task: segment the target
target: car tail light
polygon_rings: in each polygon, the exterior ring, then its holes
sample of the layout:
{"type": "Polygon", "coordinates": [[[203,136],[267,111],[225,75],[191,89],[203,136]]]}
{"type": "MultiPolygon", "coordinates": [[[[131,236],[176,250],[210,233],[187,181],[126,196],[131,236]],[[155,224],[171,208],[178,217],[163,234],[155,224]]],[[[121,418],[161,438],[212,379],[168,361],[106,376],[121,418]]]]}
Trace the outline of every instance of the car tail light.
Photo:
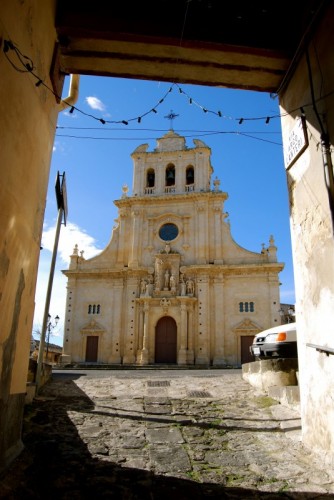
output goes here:
{"type": "Polygon", "coordinates": [[[278,334],[276,340],[278,342],[285,341],[287,337],[286,332],[282,332],[278,334]]]}

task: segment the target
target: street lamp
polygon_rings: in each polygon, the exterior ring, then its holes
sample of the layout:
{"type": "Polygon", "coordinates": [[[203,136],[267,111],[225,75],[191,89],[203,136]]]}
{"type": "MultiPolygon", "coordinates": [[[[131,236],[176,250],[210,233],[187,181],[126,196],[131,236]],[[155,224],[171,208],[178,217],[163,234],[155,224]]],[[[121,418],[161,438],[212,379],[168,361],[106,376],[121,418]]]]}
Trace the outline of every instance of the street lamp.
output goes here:
{"type": "Polygon", "coordinates": [[[49,342],[51,330],[56,327],[60,319],[58,315],[54,317],[54,323],[52,323],[51,316],[52,315],[48,314],[47,334],[47,341],[46,358],[46,362],[48,358],[49,342]]]}
{"type": "Polygon", "coordinates": [[[289,323],[291,319],[293,322],[293,316],[295,316],[295,310],[291,307],[289,307],[288,312],[288,323],[289,323]]]}
{"type": "Polygon", "coordinates": [[[282,324],[284,316],[285,316],[285,313],[283,309],[281,307],[278,311],[281,317],[281,324],[282,324]]]}

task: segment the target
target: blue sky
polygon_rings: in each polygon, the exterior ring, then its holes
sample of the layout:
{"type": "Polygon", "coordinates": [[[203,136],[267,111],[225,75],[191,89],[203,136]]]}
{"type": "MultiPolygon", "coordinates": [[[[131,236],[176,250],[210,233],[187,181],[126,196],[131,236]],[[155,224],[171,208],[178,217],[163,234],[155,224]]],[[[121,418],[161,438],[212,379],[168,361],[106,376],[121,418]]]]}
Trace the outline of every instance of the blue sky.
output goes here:
{"type": "MultiPolygon", "coordinates": [[[[289,208],[286,175],[284,168],[278,99],[266,93],[190,85],[99,77],[80,76],[79,98],[72,113],[67,110],[60,113],[53,151],[46,207],[35,302],[34,331],[41,330],[53,246],[57,213],[54,185],[57,172],[66,174],[68,205],[68,218],[66,227],[62,224],[49,313],[53,317],[57,315],[61,318],[49,341],[62,345],[66,292],[66,279],[60,271],[68,268],[69,256],[77,242],[86,259],[97,254],[108,244],[117,213],[113,201],[121,197],[123,184],[127,184],[131,195],[133,162],[130,156],[139,144],[148,143],[150,152],[156,145],[156,139],[164,135],[170,128],[170,122],[166,117],[172,109],[177,116],[173,122],[173,130],[187,138],[187,146],[193,147],[193,139],[199,138],[212,149],[211,161],[214,169],[213,180],[216,176],[221,180],[220,189],[228,193],[225,209],[229,214],[232,236],[237,243],[248,250],[260,252],[263,243],[267,246],[273,234],[278,251],[278,260],[286,265],[280,276],[281,303],[295,303],[289,219],[289,208]],[[106,121],[125,121],[129,123],[100,123],[101,118],[106,121]],[[143,117],[138,124],[137,116],[143,117]]],[[[66,77],[63,96],[67,97],[70,78],[66,77]]]]}

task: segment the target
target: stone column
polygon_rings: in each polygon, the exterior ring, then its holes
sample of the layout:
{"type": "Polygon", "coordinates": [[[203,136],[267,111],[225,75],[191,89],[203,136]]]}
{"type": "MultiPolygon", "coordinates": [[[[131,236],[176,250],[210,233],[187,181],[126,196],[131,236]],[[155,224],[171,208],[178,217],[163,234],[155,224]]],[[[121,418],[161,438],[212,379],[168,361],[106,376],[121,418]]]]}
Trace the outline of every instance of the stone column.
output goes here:
{"type": "Polygon", "coordinates": [[[185,303],[181,303],[180,307],[181,309],[180,342],[180,349],[178,353],[178,365],[186,365],[187,363],[187,307],[185,303]]]}
{"type": "Polygon", "coordinates": [[[208,276],[204,276],[197,280],[198,294],[198,337],[196,357],[196,364],[205,365],[209,365],[210,361],[209,353],[210,337],[210,330],[209,326],[210,315],[209,292],[208,276]]]}
{"type": "Polygon", "coordinates": [[[224,277],[216,277],[213,284],[215,301],[215,306],[214,311],[215,315],[214,320],[214,350],[213,365],[222,365],[225,363],[224,352],[224,339],[225,335],[224,326],[224,312],[225,308],[224,299],[224,277]]]}
{"type": "Polygon", "coordinates": [[[145,303],[143,309],[144,309],[143,328],[143,344],[140,357],[139,363],[140,365],[144,365],[148,364],[148,344],[149,318],[149,307],[148,303],[145,303]]]}

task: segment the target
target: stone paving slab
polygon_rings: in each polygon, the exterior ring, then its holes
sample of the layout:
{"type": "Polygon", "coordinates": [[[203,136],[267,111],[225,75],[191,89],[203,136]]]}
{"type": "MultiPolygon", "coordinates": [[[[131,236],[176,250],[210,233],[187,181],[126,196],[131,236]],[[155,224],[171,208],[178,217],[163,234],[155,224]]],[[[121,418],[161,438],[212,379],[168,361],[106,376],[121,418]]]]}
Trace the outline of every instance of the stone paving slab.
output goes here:
{"type": "Polygon", "coordinates": [[[98,379],[89,374],[60,377],[55,374],[52,381],[44,387],[41,393],[26,410],[23,433],[25,449],[1,479],[0,498],[9,500],[44,499],[71,500],[91,498],[108,498],[122,500],[204,499],[209,498],[321,499],[334,498],[334,472],[325,469],[319,457],[314,457],[301,443],[300,419],[298,412],[285,407],[250,386],[242,378],[241,370],[221,370],[203,374],[187,371],[141,372],[123,370],[106,373],[98,379]]]}

